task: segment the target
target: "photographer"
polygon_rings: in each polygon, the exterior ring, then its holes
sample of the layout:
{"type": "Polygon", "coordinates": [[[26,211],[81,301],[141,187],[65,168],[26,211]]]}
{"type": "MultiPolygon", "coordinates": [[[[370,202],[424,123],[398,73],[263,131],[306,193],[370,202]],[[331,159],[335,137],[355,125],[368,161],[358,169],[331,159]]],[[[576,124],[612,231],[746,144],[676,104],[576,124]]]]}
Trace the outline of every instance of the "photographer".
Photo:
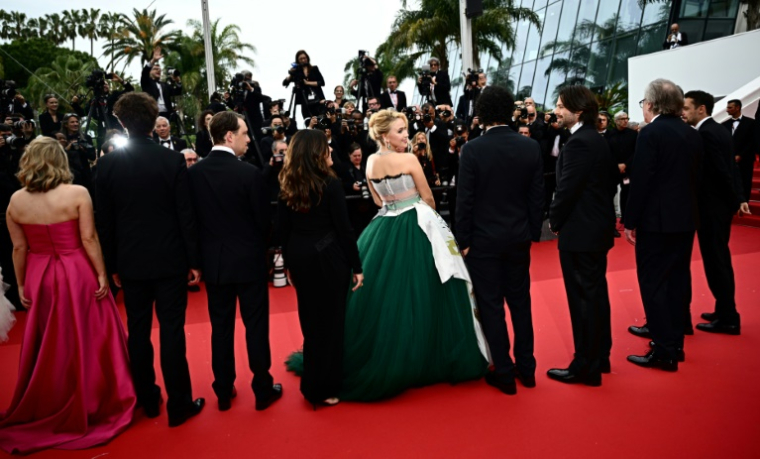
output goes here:
{"type": "Polygon", "coordinates": [[[412,151],[419,161],[429,186],[432,188],[442,185],[434,167],[432,151],[423,132],[418,132],[413,137],[412,142],[412,151]]]}
{"type": "Polygon", "coordinates": [[[80,121],[78,116],[73,113],[68,113],[62,119],[62,128],[61,132],[66,136],[67,143],[65,150],[68,157],[70,168],[74,178],[72,183],[83,186],[92,192],[92,187],[90,162],[96,160],[96,152],[91,137],[85,134],[80,131],[80,121]]]}
{"type": "Polygon", "coordinates": [[[351,144],[355,143],[359,145],[362,151],[362,161],[365,166],[367,158],[377,150],[377,145],[375,141],[370,138],[364,116],[360,111],[356,110],[351,113],[350,117],[342,119],[338,136],[337,136],[339,151],[346,152],[352,151],[351,144]]]}
{"type": "Polygon", "coordinates": [[[46,94],[43,100],[47,109],[39,115],[39,119],[41,134],[44,136],[55,137],[55,133],[61,130],[61,119],[62,113],[59,112],[59,102],[57,97],[53,94],[46,94]]]}
{"type": "Polygon", "coordinates": [[[350,82],[350,93],[356,98],[357,102],[361,102],[361,108],[365,113],[368,108],[368,98],[380,98],[383,78],[383,73],[377,66],[376,60],[369,56],[366,51],[359,50],[359,76],[350,82]]]}
{"type": "Polygon", "coordinates": [[[202,158],[206,157],[213,147],[213,143],[208,128],[208,124],[215,113],[211,110],[207,109],[200,114],[197,122],[198,130],[196,134],[195,146],[197,154],[202,158]]]}
{"type": "Polygon", "coordinates": [[[5,211],[8,207],[12,194],[21,188],[20,183],[16,176],[20,159],[24,151],[25,145],[21,145],[22,141],[14,135],[14,130],[9,124],[0,124],[0,206],[2,210],[2,218],[0,222],[0,266],[2,267],[3,281],[10,285],[5,295],[17,310],[21,311],[25,310],[21,304],[18,292],[18,287],[12,258],[13,246],[6,224],[5,211]]]}
{"type": "Polygon", "coordinates": [[[477,71],[469,70],[465,76],[466,80],[464,93],[460,96],[456,112],[456,117],[468,124],[471,122],[474,115],[474,109],[476,101],[482,90],[487,84],[487,78],[486,73],[479,69],[477,71]]]}
{"type": "Polygon", "coordinates": [[[547,218],[549,209],[556,187],[556,165],[559,154],[565,143],[569,139],[570,135],[569,130],[559,127],[556,113],[550,112],[545,114],[544,121],[546,125],[543,140],[539,142],[541,146],[544,170],[545,195],[543,213],[544,211],[544,218],[547,218]]]}
{"type": "Polygon", "coordinates": [[[543,139],[546,128],[544,121],[539,117],[539,114],[536,109],[535,105],[527,105],[527,117],[525,125],[529,128],[530,133],[530,137],[539,142],[543,139]]]}
{"type": "Polygon", "coordinates": [[[288,71],[288,75],[283,82],[283,86],[287,87],[292,82],[294,86],[295,101],[296,105],[301,105],[301,110],[303,118],[310,117],[311,113],[310,105],[318,103],[325,99],[322,88],[325,84],[324,79],[317,66],[310,65],[310,56],[303,50],[299,50],[296,54],[295,62],[291,64],[291,68],[288,71]]]}
{"type": "Polygon", "coordinates": [[[397,90],[398,86],[398,81],[397,77],[393,75],[389,75],[386,80],[386,91],[381,94],[382,108],[392,108],[397,111],[401,111],[407,107],[407,101],[405,93],[403,91],[397,90]]]}
{"type": "Polygon", "coordinates": [[[447,127],[444,122],[436,118],[435,110],[432,104],[427,103],[421,106],[421,112],[422,118],[414,123],[414,135],[418,132],[424,132],[432,151],[435,166],[443,183],[450,179],[450,171],[448,167],[448,161],[449,137],[447,131],[447,127]]]}
{"type": "MultiPolygon", "coordinates": [[[[210,102],[208,106],[207,106],[205,110],[209,110],[214,114],[226,111],[228,107],[222,101],[222,96],[216,91],[211,94],[210,98],[210,102]]],[[[225,93],[225,98],[229,97],[229,93],[225,93]]]]}
{"type": "Polygon", "coordinates": [[[252,74],[249,70],[236,74],[232,81],[230,91],[224,94],[225,102],[231,109],[246,116],[255,139],[258,141],[262,138],[261,129],[264,125],[263,109],[268,107],[271,102],[271,98],[263,94],[260,86],[257,81],[252,80],[252,74]]]}
{"type": "Polygon", "coordinates": [[[286,136],[286,130],[282,116],[278,115],[275,115],[271,118],[269,127],[263,129],[265,135],[260,142],[260,149],[262,153],[265,164],[269,162],[269,160],[272,156],[273,146],[276,141],[284,141],[287,145],[288,139],[286,136]]]}
{"type": "Polygon", "coordinates": [[[30,120],[34,119],[34,111],[30,105],[26,101],[23,95],[15,91],[15,84],[11,84],[12,88],[8,95],[9,97],[11,92],[14,94],[12,99],[5,108],[5,115],[12,115],[21,116],[25,119],[30,120]]]}
{"type": "Polygon", "coordinates": [[[181,78],[176,70],[169,76],[166,82],[161,82],[161,67],[158,61],[163,58],[161,51],[161,46],[155,48],[150,62],[146,63],[142,71],[141,80],[141,89],[157,101],[159,110],[159,116],[163,116],[169,119],[170,114],[174,112],[174,106],[172,100],[172,96],[178,96],[182,94],[182,89],[181,78]]]}
{"type": "Polygon", "coordinates": [[[355,196],[347,199],[347,206],[350,220],[357,239],[361,233],[368,225],[377,212],[377,208],[372,200],[368,187],[366,173],[366,161],[363,160],[363,155],[361,146],[357,143],[353,143],[349,146],[350,152],[349,158],[350,163],[343,177],[344,187],[346,196],[355,196]]]}
{"type": "Polygon", "coordinates": [[[427,69],[423,65],[422,73],[418,79],[418,85],[420,94],[430,96],[438,104],[453,105],[450,94],[451,85],[449,76],[446,72],[440,68],[440,63],[439,59],[433,57],[428,62],[427,69]]]}
{"type": "MultiPolygon", "coordinates": [[[[87,116],[92,109],[92,119],[97,120],[98,127],[97,132],[98,144],[103,143],[106,131],[112,129],[123,130],[122,126],[113,114],[113,108],[116,102],[123,94],[134,91],[134,87],[130,83],[125,81],[115,73],[105,73],[101,70],[97,69],[87,78],[86,85],[93,88],[94,96],[83,108],[80,104],[80,96],[74,96],[71,101],[71,105],[75,113],[81,118],[87,116]],[[120,91],[111,91],[108,80],[121,84],[124,88],[120,91]],[[101,119],[102,117],[98,105],[103,103],[103,99],[105,103],[103,107],[105,110],[105,120],[101,119]],[[93,85],[97,85],[97,90],[93,85]]],[[[42,123],[42,115],[40,115],[40,122],[42,123]]]]}

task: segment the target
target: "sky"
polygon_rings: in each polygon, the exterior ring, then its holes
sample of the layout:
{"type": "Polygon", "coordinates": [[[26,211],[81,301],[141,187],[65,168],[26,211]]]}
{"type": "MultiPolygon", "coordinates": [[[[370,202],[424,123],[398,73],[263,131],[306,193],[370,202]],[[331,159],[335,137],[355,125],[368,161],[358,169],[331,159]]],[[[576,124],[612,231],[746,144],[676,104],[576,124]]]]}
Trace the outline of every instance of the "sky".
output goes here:
{"type": "MultiPolygon", "coordinates": [[[[325,79],[325,95],[330,99],[335,86],[343,83],[345,63],[357,55],[358,50],[368,50],[372,54],[387,37],[397,13],[401,8],[401,0],[381,0],[372,2],[363,0],[257,0],[253,1],[209,0],[209,16],[211,21],[221,17],[220,25],[237,24],[240,28],[240,40],[256,47],[257,52],[249,55],[256,63],[252,69],[244,63],[238,70],[251,69],[254,80],[259,81],[264,93],[275,99],[290,97],[290,89],[283,88],[282,83],[298,49],[305,49],[311,57],[312,65],[318,65],[325,79]]],[[[16,2],[12,5],[6,5],[6,9],[23,12],[30,18],[61,12],[66,9],[100,8],[102,12],[120,12],[131,15],[132,9],[154,9],[175,22],[168,27],[188,31],[187,23],[189,19],[202,20],[201,0],[171,0],[108,2],[89,0],[59,1],[35,0],[30,2],[16,2]]],[[[139,82],[141,64],[135,60],[126,72],[139,82]]],[[[76,49],[89,52],[89,40],[77,38],[76,49]]],[[[400,87],[410,95],[413,89],[412,83],[408,82],[400,87]]],[[[101,56],[100,43],[96,42],[95,57],[101,56]]],[[[108,61],[104,57],[98,60],[103,66],[108,61]]],[[[70,48],[72,42],[68,41],[62,45],[70,48]]],[[[413,8],[416,2],[410,1],[408,6],[413,8]]]]}

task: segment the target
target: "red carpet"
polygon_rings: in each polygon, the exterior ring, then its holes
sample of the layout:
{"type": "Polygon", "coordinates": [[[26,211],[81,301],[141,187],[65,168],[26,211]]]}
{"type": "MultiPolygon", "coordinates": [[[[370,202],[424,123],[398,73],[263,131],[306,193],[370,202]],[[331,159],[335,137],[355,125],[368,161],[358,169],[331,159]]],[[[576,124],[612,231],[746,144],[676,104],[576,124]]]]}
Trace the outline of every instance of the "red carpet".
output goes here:
{"type": "MultiPolygon", "coordinates": [[[[738,337],[697,333],[686,338],[686,361],[675,374],[639,368],[624,361],[627,354],[645,352],[647,341],[627,334],[626,326],[642,322],[643,314],[636,278],[632,247],[619,238],[609,256],[609,279],[613,327],[612,374],[604,376],[602,387],[568,386],[547,379],[544,372],[551,367],[568,365],[572,352],[571,328],[555,242],[540,243],[533,248],[532,285],[538,388],[528,390],[518,385],[518,395],[509,397],[480,381],[454,386],[443,384],[409,391],[391,400],[371,404],[345,403],[313,412],[298,393],[298,378],[285,371],[282,361],[301,344],[294,293],[291,288],[271,290],[271,336],[274,380],[284,383],[284,398],[267,411],[255,412],[240,320],[237,336],[238,397],[229,412],[219,413],[211,386],[210,333],[204,292],[192,294],[187,323],[188,351],[195,395],[206,397],[208,405],[202,413],[180,428],[168,429],[165,412],[155,420],[146,419],[139,411],[131,428],[104,447],[72,452],[51,450],[33,455],[40,458],[224,458],[228,457],[285,458],[461,458],[488,455],[495,457],[567,457],[730,458],[757,457],[760,403],[760,318],[757,277],[760,266],[760,230],[734,226],[731,243],[737,282],[737,304],[742,315],[743,335],[738,337]]],[[[8,406],[14,385],[24,318],[22,314],[10,342],[0,346],[0,410],[8,406]]],[[[693,270],[695,323],[699,313],[712,310],[712,299],[705,281],[699,253],[695,247],[693,270]]]]}

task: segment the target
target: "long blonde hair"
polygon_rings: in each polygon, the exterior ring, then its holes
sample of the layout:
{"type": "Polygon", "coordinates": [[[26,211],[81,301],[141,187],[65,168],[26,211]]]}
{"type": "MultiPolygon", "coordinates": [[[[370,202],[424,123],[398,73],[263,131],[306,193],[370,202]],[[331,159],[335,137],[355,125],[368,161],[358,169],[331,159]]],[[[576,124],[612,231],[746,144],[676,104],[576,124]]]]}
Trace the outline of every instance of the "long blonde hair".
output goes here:
{"type": "Polygon", "coordinates": [[[415,151],[416,145],[420,143],[417,139],[421,136],[425,143],[426,147],[425,155],[429,161],[433,162],[432,148],[431,150],[430,144],[426,137],[424,132],[420,131],[421,132],[417,132],[413,138],[412,147],[413,151],[415,151]]]}
{"type": "Polygon", "coordinates": [[[19,162],[19,170],[17,176],[21,184],[28,192],[46,192],[62,184],[67,184],[73,182],[73,176],[70,170],[67,155],[58,140],[48,137],[40,137],[32,141],[27,147],[19,162]]]}

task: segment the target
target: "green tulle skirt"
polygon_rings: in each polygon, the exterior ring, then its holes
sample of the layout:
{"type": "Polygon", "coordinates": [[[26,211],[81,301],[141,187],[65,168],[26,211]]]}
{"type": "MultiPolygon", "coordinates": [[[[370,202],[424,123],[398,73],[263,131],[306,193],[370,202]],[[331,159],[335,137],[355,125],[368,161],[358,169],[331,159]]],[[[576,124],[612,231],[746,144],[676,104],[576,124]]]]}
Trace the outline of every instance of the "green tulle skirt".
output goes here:
{"type": "MultiPolygon", "coordinates": [[[[487,361],[480,352],[473,325],[473,318],[466,282],[459,279],[451,279],[442,284],[435,265],[430,241],[417,223],[417,208],[397,216],[375,218],[362,234],[358,243],[365,276],[364,286],[348,296],[345,328],[344,375],[340,399],[345,400],[368,401],[392,397],[409,388],[444,382],[454,383],[479,378],[486,373],[487,361]]],[[[302,355],[294,354],[286,363],[289,369],[298,372],[302,366],[302,355]]]]}

